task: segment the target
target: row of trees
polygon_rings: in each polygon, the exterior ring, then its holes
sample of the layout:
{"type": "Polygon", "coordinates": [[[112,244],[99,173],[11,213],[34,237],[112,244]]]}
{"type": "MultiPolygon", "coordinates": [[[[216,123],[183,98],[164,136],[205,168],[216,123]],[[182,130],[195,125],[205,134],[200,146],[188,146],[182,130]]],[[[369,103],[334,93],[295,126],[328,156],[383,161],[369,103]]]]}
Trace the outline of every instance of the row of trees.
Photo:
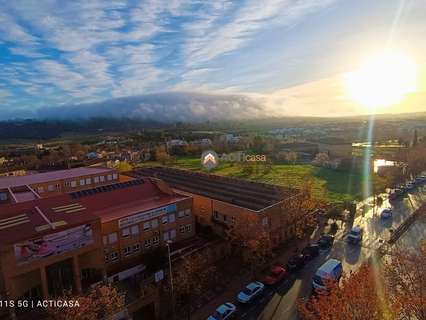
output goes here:
{"type": "Polygon", "coordinates": [[[339,285],[331,283],[328,284],[329,288],[328,294],[320,294],[308,300],[299,300],[298,309],[304,320],[329,320],[352,319],[356,320],[409,319],[426,320],[426,242],[422,242],[417,249],[408,252],[399,248],[395,249],[392,255],[386,258],[382,264],[369,265],[365,264],[352,274],[345,274],[339,285]]]}

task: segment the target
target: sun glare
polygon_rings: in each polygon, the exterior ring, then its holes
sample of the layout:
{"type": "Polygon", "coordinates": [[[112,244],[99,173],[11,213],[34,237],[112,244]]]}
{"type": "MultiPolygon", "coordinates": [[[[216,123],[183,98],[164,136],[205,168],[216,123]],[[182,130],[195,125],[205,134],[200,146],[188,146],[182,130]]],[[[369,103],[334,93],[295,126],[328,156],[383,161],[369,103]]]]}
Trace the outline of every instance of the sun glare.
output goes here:
{"type": "Polygon", "coordinates": [[[397,52],[387,52],[371,58],[361,65],[359,69],[348,74],[346,78],[346,85],[348,92],[353,100],[358,103],[367,108],[369,112],[376,112],[401,102],[406,94],[416,91],[416,65],[412,59],[408,56],[397,52]]]}

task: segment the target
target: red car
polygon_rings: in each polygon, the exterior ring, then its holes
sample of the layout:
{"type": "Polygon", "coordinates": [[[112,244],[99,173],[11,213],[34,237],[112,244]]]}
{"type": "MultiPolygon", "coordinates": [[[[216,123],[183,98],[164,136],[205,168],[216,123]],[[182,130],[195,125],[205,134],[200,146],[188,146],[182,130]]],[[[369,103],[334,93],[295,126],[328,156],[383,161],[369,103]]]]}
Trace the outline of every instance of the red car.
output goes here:
{"type": "Polygon", "coordinates": [[[285,278],[287,274],[287,271],[281,266],[272,266],[270,270],[266,276],[264,277],[263,282],[264,283],[268,285],[273,285],[279,282],[285,278]]]}

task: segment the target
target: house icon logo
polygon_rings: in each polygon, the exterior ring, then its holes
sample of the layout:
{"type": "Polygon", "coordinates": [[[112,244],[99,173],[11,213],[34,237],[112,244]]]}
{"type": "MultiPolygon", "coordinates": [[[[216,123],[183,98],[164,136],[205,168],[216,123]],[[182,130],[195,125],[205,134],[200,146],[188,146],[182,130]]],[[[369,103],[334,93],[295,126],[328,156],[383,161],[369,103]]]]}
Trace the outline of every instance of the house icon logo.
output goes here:
{"type": "Polygon", "coordinates": [[[215,168],[219,163],[219,158],[216,152],[209,150],[203,152],[201,158],[201,162],[203,166],[204,167],[208,170],[211,170],[215,168]]]}

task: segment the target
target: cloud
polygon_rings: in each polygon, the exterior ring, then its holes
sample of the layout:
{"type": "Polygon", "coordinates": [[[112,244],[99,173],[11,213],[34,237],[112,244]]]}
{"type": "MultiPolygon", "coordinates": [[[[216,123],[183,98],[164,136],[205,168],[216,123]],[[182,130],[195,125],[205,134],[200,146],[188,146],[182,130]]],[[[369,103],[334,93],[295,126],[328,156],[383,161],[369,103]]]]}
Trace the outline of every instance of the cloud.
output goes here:
{"type": "MultiPolygon", "coordinates": [[[[242,95],[227,95],[177,92],[170,92],[168,93],[161,93],[138,96],[117,98],[100,102],[85,104],[65,106],[58,108],[41,108],[38,112],[39,117],[67,119],[99,117],[132,118],[150,120],[154,120],[162,122],[172,122],[181,121],[186,122],[193,121],[245,119],[252,119],[264,117],[269,112],[264,105],[260,104],[258,100],[242,95]]],[[[272,117],[275,114],[269,113],[272,117]]]]}

